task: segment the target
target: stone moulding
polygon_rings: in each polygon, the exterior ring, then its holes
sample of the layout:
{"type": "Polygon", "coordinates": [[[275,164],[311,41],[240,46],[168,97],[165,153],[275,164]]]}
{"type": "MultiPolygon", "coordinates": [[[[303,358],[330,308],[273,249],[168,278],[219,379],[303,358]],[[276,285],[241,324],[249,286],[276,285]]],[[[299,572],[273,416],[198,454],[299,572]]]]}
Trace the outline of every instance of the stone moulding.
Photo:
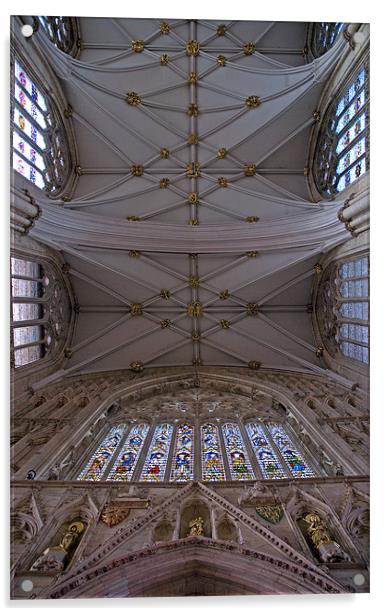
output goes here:
{"type": "Polygon", "coordinates": [[[101,576],[115,568],[150,555],[161,550],[173,550],[185,545],[187,541],[203,541],[205,545],[219,549],[233,550],[240,553],[258,560],[264,560],[281,569],[285,569],[315,585],[315,592],[341,593],[346,590],[288,544],[283,541],[256,520],[221,496],[212,489],[200,482],[191,482],[167,498],[159,505],[152,508],[142,516],[136,519],[126,528],[119,530],[95,551],[65,575],[56,589],[56,582],[44,591],[47,598],[59,598],[81,586],[93,577],[101,576]],[[253,532],[261,536],[282,554],[284,561],[276,556],[272,556],[228,542],[199,537],[195,537],[173,541],[158,547],[146,548],[132,553],[125,557],[102,564],[104,560],[130,537],[158,518],[162,517],[167,509],[181,502],[192,495],[203,497],[215,503],[237,520],[245,525],[253,532]]]}

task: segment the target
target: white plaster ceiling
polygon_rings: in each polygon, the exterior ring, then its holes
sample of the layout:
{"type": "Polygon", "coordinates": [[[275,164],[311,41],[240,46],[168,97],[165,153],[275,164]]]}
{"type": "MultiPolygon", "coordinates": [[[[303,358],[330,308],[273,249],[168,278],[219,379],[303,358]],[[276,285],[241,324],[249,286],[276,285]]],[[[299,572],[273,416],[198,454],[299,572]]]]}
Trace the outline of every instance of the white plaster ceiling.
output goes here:
{"type": "MultiPolygon", "coordinates": [[[[193,21],[163,20],[171,26],[168,34],[160,33],[161,20],[80,18],[82,51],[76,60],[67,57],[40,37],[71,107],[81,172],[74,194],[61,207],[61,216],[73,214],[74,238],[60,239],[60,229],[51,244],[63,251],[79,307],[67,372],[77,373],[126,368],[135,360],[146,366],[205,365],[247,366],[250,361],[260,362],[263,367],[320,370],[321,362],[316,356],[309,308],[314,267],[326,245],[322,242],[307,246],[307,235],[293,235],[292,245],[282,249],[261,248],[258,240],[226,251],[226,242],[213,253],[193,251],[187,241],[186,252],[174,251],[172,234],[167,249],[158,249],[157,230],[170,229],[189,231],[193,239],[209,229],[215,243],[218,230],[251,230],[251,235],[275,222],[282,231],[315,219],[322,206],[311,202],[304,173],[311,130],[323,87],[339,56],[332,50],[317,68],[306,64],[302,51],[306,43],[308,23],[193,21]],[[131,232],[131,240],[115,249],[76,237],[78,230],[101,222],[131,232]],[[135,228],[154,239],[154,248],[136,252],[135,228]],[[202,316],[190,318],[186,307],[194,300],[202,305],[202,316]],[[187,177],[186,164],[200,161],[200,177],[187,177]],[[186,42],[200,41],[199,55],[186,55],[186,42]],[[125,102],[128,92],[138,94],[142,101],[136,107],[125,102]],[[257,108],[249,108],[244,101],[253,94],[261,99],[257,108]],[[247,41],[255,43],[255,52],[246,56],[242,48],[247,41]],[[243,166],[255,163],[256,174],[246,178],[243,166]],[[132,40],[144,42],[143,52],[132,51],[132,40]],[[143,173],[139,178],[132,174],[132,165],[143,165],[143,173]],[[134,317],[131,304],[142,304],[142,314],[134,317]],[[198,116],[188,116],[188,105],[198,105],[198,116]],[[199,204],[189,203],[188,193],[198,194],[199,204]],[[198,134],[198,144],[188,144],[189,134],[198,134]],[[228,58],[225,67],[216,63],[219,54],[228,58]],[[247,315],[250,303],[259,305],[254,315],[247,315]],[[197,74],[197,84],[187,83],[190,72],[197,74]],[[170,179],[168,188],[159,188],[162,177],[170,179]],[[168,54],[170,62],[162,67],[159,57],[168,54]],[[219,36],[216,29],[223,23],[226,27],[225,35],[219,36]],[[225,177],[229,185],[219,186],[218,177],[225,177]],[[161,288],[170,292],[169,299],[161,298],[161,288]],[[228,151],[224,158],[217,157],[220,147],[228,151]],[[161,157],[161,148],[168,148],[168,158],[161,157]],[[220,300],[220,292],[227,290],[230,296],[220,300]],[[249,216],[258,216],[258,222],[246,222],[249,216]],[[140,217],[138,221],[127,221],[128,216],[140,217]],[[169,327],[160,326],[166,319],[171,322],[169,327]],[[199,226],[188,224],[194,218],[199,226]],[[198,278],[198,287],[190,278],[198,278]]],[[[44,215],[36,228],[44,229],[44,215]]]]}

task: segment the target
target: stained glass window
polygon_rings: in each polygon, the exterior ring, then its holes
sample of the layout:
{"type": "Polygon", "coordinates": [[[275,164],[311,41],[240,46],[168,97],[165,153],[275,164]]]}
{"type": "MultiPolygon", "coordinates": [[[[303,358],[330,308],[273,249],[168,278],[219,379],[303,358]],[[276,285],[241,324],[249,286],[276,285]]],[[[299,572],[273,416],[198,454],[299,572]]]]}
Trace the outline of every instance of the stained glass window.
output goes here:
{"type": "Polygon", "coordinates": [[[165,477],[165,474],[173,429],[172,425],[167,423],[163,423],[157,426],[156,426],[152,440],[141,475],[141,481],[163,481],[165,477]]]}
{"type": "Polygon", "coordinates": [[[53,194],[58,192],[67,178],[69,167],[68,155],[64,154],[68,152],[64,137],[64,133],[57,115],[51,107],[41,89],[36,85],[20,62],[15,59],[14,75],[13,112],[13,135],[12,139],[13,151],[13,169],[40,189],[53,194]]]}
{"type": "Polygon", "coordinates": [[[201,426],[202,463],[202,479],[205,481],[221,481],[225,480],[225,474],[217,425],[210,423],[201,426]]]}
{"type": "Polygon", "coordinates": [[[171,481],[189,481],[193,479],[194,471],[194,430],[193,426],[187,423],[178,425],[176,433],[176,440],[174,450],[171,473],[171,481]]]}
{"type": "Polygon", "coordinates": [[[132,477],[138,461],[139,456],[143,447],[144,441],[149,429],[148,424],[141,423],[132,427],[127,437],[116,461],[108,476],[108,480],[117,481],[129,481],[132,477]]]}
{"type": "Polygon", "coordinates": [[[312,32],[311,49],[312,53],[315,58],[321,56],[329,49],[330,49],[336,40],[339,34],[343,29],[344,25],[343,23],[327,22],[322,22],[313,24],[312,32]]]}
{"type": "Polygon", "coordinates": [[[75,24],[73,18],[61,16],[38,16],[39,25],[48,37],[54,44],[57,48],[66,53],[71,54],[75,53],[74,46],[76,49],[76,37],[74,29],[75,24]]]}
{"type": "Polygon", "coordinates": [[[113,456],[121,442],[123,434],[126,430],[127,426],[123,424],[110,428],[109,432],[100,445],[93,454],[82,471],[77,478],[78,480],[93,481],[100,481],[106,471],[108,466],[111,461],[113,456]]]}
{"type": "Polygon", "coordinates": [[[294,478],[306,478],[315,476],[314,472],[305,461],[298,449],[293,444],[282,426],[274,424],[269,424],[267,427],[275,443],[290,469],[291,473],[294,478]]]}
{"type": "Polygon", "coordinates": [[[247,423],[246,429],[259,465],[264,479],[284,479],[288,476],[283,466],[273,448],[262,426],[255,423],[247,423]]]}
{"type": "Polygon", "coordinates": [[[369,117],[368,113],[369,103],[368,69],[363,66],[335,102],[331,105],[323,123],[318,144],[314,174],[320,191],[325,195],[330,195],[341,192],[368,171],[369,161],[369,117]]]}
{"type": "Polygon", "coordinates": [[[12,316],[12,338],[11,343],[13,363],[16,368],[37,361],[45,355],[49,340],[45,327],[43,304],[39,300],[43,297],[44,289],[43,282],[44,278],[42,268],[37,262],[29,261],[12,257],[11,262],[12,316]]]}
{"type": "Polygon", "coordinates": [[[363,363],[369,363],[369,268],[368,255],[345,262],[339,267],[337,280],[338,292],[342,300],[339,305],[338,329],[337,334],[340,350],[346,356],[363,363]]]}
{"type": "Polygon", "coordinates": [[[249,480],[254,479],[254,476],[249,459],[238,425],[233,423],[227,423],[222,426],[223,435],[231,476],[232,480],[249,480]]]}

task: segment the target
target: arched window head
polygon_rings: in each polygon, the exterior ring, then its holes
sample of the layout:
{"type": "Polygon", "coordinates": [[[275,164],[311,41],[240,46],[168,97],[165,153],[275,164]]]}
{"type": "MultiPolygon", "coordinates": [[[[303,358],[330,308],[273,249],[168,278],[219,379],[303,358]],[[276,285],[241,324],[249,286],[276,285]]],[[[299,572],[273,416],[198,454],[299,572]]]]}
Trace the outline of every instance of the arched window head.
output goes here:
{"type": "Polygon", "coordinates": [[[332,47],[338,36],[343,29],[344,25],[343,23],[327,22],[322,22],[318,23],[314,23],[312,27],[311,36],[311,51],[314,58],[320,57],[321,56],[332,47]]]}
{"type": "Polygon", "coordinates": [[[62,51],[70,55],[75,55],[78,48],[78,39],[76,23],[74,18],[62,16],[37,16],[34,21],[38,27],[42,29],[55,46],[62,51]]]}
{"type": "Polygon", "coordinates": [[[320,193],[324,196],[331,196],[344,190],[350,186],[367,172],[369,167],[369,94],[368,71],[366,66],[362,66],[346,84],[329,107],[321,127],[320,134],[316,149],[314,169],[314,177],[320,193]]]}
{"type": "Polygon", "coordinates": [[[318,296],[318,307],[317,311],[320,329],[323,337],[323,342],[331,355],[341,354],[353,360],[365,364],[369,364],[369,262],[368,255],[358,257],[336,263],[326,271],[325,278],[322,282],[318,296]]]}
{"type": "Polygon", "coordinates": [[[18,368],[39,360],[47,355],[52,355],[58,353],[65,340],[70,311],[70,306],[62,288],[52,273],[42,264],[32,260],[26,260],[21,258],[11,257],[11,279],[12,283],[11,312],[11,362],[14,367],[18,368]]]}
{"type": "Polygon", "coordinates": [[[13,169],[41,190],[53,196],[60,192],[68,178],[70,167],[70,156],[63,126],[54,104],[21,61],[16,58],[14,64],[13,98],[12,109],[13,137],[13,169]]]}
{"type": "Polygon", "coordinates": [[[196,480],[209,482],[238,481],[250,481],[260,477],[264,479],[302,479],[316,476],[315,472],[303,454],[293,435],[283,425],[275,423],[262,423],[260,419],[246,423],[226,420],[213,422],[177,419],[173,422],[163,422],[151,426],[145,422],[107,426],[103,435],[94,446],[93,452],[83,463],[83,468],[78,468],[76,480],[97,481],[186,482],[196,480]]]}

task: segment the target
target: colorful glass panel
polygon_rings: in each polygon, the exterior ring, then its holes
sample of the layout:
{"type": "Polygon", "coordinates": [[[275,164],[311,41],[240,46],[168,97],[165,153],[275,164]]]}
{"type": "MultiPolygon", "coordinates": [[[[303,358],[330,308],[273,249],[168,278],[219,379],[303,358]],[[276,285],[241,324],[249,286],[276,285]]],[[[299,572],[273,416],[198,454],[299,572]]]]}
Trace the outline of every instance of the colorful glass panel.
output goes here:
{"type": "Polygon", "coordinates": [[[365,82],[365,71],[366,70],[362,69],[357,76],[354,82],[349,87],[342,98],[338,102],[336,110],[336,115],[339,117],[352,100],[354,96],[358,94],[363,87],[365,82]]]}
{"type": "Polygon", "coordinates": [[[141,423],[132,427],[114,466],[110,472],[107,480],[116,481],[127,481],[131,480],[149,428],[148,424],[141,423]]]}
{"type": "Polygon", "coordinates": [[[13,133],[13,145],[14,149],[18,151],[34,165],[43,171],[45,169],[45,165],[43,157],[39,154],[35,148],[29,144],[15,131],[13,133]]]}
{"type": "Polygon", "coordinates": [[[357,136],[361,134],[364,130],[366,125],[366,121],[365,114],[362,114],[356,121],[353,125],[349,127],[345,133],[339,140],[336,149],[337,154],[339,154],[351,144],[357,136]]]}
{"type": "Polygon", "coordinates": [[[315,474],[305,461],[299,451],[295,447],[282,427],[282,426],[274,424],[269,424],[267,428],[280,452],[290,469],[291,473],[294,478],[303,478],[316,476],[315,474]]]}
{"type": "Polygon", "coordinates": [[[123,424],[112,428],[101,444],[96,450],[87,463],[84,469],[77,478],[78,480],[95,481],[100,481],[102,478],[106,470],[108,465],[121,442],[122,438],[127,426],[123,424]]]}
{"type": "Polygon", "coordinates": [[[367,321],[369,317],[368,302],[346,302],[340,305],[340,312],[342,316],[347,318],[367,321]]]}
{"type": "Polygon", "coordinates": [[[18,109],[14,108],[14,122],[17,127],[22,131],[42,150],[46,150],[46,143],[42,135],[38,129],[26,118],[26,113],[24,116],[18,109]]]}
{"type": "Polygon", "coordinates": [[[246,425],[246,429],[259,465],[263,475],[264,479],[284,479],[288,476],[281,464],[277,456],[268,440],[266,435],[261,425],[254,423],[250,423],[246,425]]]}
{"type": "Polygon", "coordinates": [[[15,62],[15,76],[19,83],[29,95],[32,100],[39,106],[42,111],[46,111],[47,107],[46,102],[44,97],[30,78],[26,72],[16,60],[15,62]]]}
{"type": "Polygon", "coordinates": [[[354,343],[343,341],[340,346],[342,353],[349,358],[354,359],[363,363],[369,363],[369,351],[368,347],[362,346],[354,343]]]}
{"type": "Polygon", "coordinates": [[[347,298],[356,297],[368,297],[368,278],[360,278],[358,279],[350,280],[342,282],[339,288],[340,293],[343,297],[347,298]]]}
{"type": "Polygon", "coordinates": [[[209,423],[202,426],[201,427],[202,459],[202,477],[204,481],[225,481],[225,474],[219,438],[218,429],[214,424],[209,423]]]}
{"type": "Polygon", "coordinates": [[[43,189],[45,185],[44,179],[40,172],[30,165],[15,152],[13,154],[13,169],[15,170],[38,187],[38,188],[43,189]]]}
{"type": "Polygon", "coordinates": [[[343,157],[339,159],[339,162],[337,166],[337,173],[340,174],[342,173],[349,167],[359,158],[365,153],[365,139],[363,138],[354,145],[343,157]]]}
{"type": "Polygon", "coordinates": [[[237,424],[227,423],[222,426],[223,436],[230,470],[231,478],[234,480],[247,480],[254,479],[254,475],[251,466],[239,428],[237,424]]]}
{"type": "Polygon", "coordinates": [[[152,441],[144,466],[141,476],[141,481],[163,481],[164,479],[170,446],[173,427],[171,424],[164,423],[156,426],[152,441]]]}
{"type": "Polygon", "coordinates": [[[185,423],[177,426],[176,440],[173,457],[171,473],[171,481],[176,481],[176,482],[193,480],[194,470],[194,430],[193,426],[187,423],[185,423]]]}
{"type": "Polygon", "coordinates": [[[352,341],[361,342],[367,345],[369,340],[368,333],[368,327],[364,325],[361,325],[349,323],[343,323],[339,329],[341,338],[345,338],[352,341]]]}

